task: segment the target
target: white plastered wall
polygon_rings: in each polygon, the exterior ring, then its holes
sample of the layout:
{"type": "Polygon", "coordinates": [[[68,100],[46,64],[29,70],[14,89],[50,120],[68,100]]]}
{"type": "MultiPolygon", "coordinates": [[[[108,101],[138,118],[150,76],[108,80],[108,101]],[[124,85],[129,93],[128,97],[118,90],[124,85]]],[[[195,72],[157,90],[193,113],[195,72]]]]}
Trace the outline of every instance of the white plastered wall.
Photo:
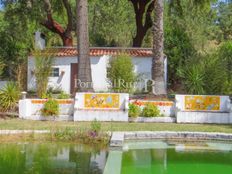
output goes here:
{"type": "MultiPolygon", "coordinates": [[[[53,68],[59,68],[60,76],[58,77],[49,77],[49,82],[48,86],[51,87],[55,88],[59,88],[68,93],[70,93],[71,67],[71,63],[77,63],[77,57],[55,57],[53,68]],[[64,72],[63,74],[60,72],[64,72]]],[[[97,92],[108,91],[109,83],[107,79],[107,66],[111,56],[107,55],[103,55],[105,56],[91,57],[91,61],[92,77],[94,90],[97,92]]],[[[132,59],[135,69],[134,68],[136,75],[140,75],[141,79],[150,79],[151,77],[151,70],[152,58],[150,57],[133,57],[132,59]]],[[[35,68],[34,57],[29,57],[28,60],[28,83],[27,81],[28,90],[35,90],[36,88],[36,84],[35,77],[33,73],[33,72],[35,68]]],[[[145,86],[143,86],[139,88],[141,89],[145,86]]]]}

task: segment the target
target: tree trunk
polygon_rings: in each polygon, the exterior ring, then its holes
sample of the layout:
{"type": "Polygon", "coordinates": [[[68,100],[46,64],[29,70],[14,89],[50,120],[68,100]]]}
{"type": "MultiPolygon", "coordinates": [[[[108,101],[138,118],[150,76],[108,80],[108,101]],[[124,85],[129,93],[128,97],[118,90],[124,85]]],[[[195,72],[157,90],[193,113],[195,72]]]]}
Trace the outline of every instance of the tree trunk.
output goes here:
{"type": "Polygon", "coordinates": [[[47,16],[47,19],[40,22],[41,26],[42,25],[52,32],[53,32],[59,35],[62,40],[63,44],[63,46],[68,47],[74,46],[73,45],[73,41],[71,31],[72,33],[73,22],[73,18],[71,6],[68,0],[64,0],[62,1],[64,6],[66,10],[68,21],[68,23],[66,29],[62,27],[62,25],[57,22],[53,19],[52,12],[52,8],[50,0],[44,0],[44,5],[47,16]]]}
{"type": "Polygon", "coordinates": [[[73,45],[73,40],[71,35],[71,37],[63,36],[62,37],[63,46],[68,47],[72,47],[73,45]]]}
{"type": "Polygon", "coordinates": [[[77,26],[78,46],[78,54],[79,52],[78,61],[78,71],[77,90],[80,92],[92,92],[93,90],[92,77],[91,73],[91,69],[89,53],[89,42],[88,23],[88,1],[86,0],[77,0],[77,26]]]}
{"type": "Polygon", "coordinates": [[[144,39],[148,31],[152,26],[152,19],[151,15],[154,8],[154,0],[130,0],[130,1],[133,5],[135,14],[136,24],[136,34],[134,38],[133,39],[133,47],[141,47],[144,39]]]}
{"type": "MultiPolygon", "coordinates": [[[[133,39],[133,47],[141,47],[143,42],[143,40],[146,34],[148,29],[146,31],[143,26],[136,25],[138,26],[137,27],[136,35],[133,39]]],[[[142,18],[141,21],[142,23],[142,18]]],[[[136,23],[138,23],[137,21],[136,23]]]]}
{"type": "Polygon", "coordinates": [[[163,51],[164,47],[164,40],[163,21],[163,14],[164,6],[163,8],[164,3],[163,0],[155,0],[154,4],[155,20],[154,18],[153,29],[153,50],[152,69],[152,79],[153,79],[155,83],[153,87],[153,93],[156,95],[166,95],[167,93],[165,81],[164,68],[164,55],[163,51]]]}

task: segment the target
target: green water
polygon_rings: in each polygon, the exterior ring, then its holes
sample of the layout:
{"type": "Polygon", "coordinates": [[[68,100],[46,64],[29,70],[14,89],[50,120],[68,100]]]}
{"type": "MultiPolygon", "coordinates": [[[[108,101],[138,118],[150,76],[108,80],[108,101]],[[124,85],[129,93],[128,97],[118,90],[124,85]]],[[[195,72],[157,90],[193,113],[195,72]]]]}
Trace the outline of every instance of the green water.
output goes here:
{"type": "MultiPolygon", "coordinates": [[[[185,146],[176,144],[171,144],[164,148],[158,147],[143,149],[142,148],[136,149],[136,147],[133,149],[127,149],[127,151],[123,152],[122,159],[121,174],[232,174],[232,144],[219,144],[195,145],[191,147],[183,148],[185,146]]],[[[147,145],[143,145],[144,147],[147,145]]]]}
{"type": "Polygon", "coordinates": [[[99,150],[86,146],[82,145],[70,144],[56,144],[58,143],[39,144],[33,143],[35,144],[0,144],[0,174],[102,174],[104,169],[105,164],[107,155],[107,151],[99,150]]]}

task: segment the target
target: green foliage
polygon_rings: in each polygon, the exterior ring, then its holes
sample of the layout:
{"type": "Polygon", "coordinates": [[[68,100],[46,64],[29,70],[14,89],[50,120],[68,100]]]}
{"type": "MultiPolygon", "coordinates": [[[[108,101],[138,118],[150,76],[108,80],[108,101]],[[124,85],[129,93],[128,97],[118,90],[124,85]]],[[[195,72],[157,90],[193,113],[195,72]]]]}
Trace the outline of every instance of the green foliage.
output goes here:
{"type": "Polygon", "coordinates": [[[217,50],[213,53],[202,56],[193,61],[187,62],[186,67],[178,71],[180,78],[181,76],[185,86],[185,87],[188,93],[195,94],[209,94],[213,95],[217,94],[220,95],[224,94],[225,95],[231,95],[232,91],[232,88],[230,66],[231,62],[230,61],[231,56],[230,55],[231,48],[230,47],[226,47],[226,45],[222,45],[218,52],[217,50]]]}
{"type": "Polygon", "coordinates": [[[52,93],[48,92],[44,93],[43,93],[41,97],[43,99],[47,99],[52,98],[52,93]]]}
{"type": "Polygon", "coordinates": [[[57,100],[52,99],[48,99],[45,103],[42,109],[41,110],[42,115],[45,116],[58,116],[59,114],[59,104],[57,100]]]}
{"type": "Polygon", "coordinates": [[[66,99],[70,98],[70,95],[66,93],[63,91],[61,91],[61,92],[58,96],[57,98],[60,99],[66,99]]]}
{"type": "Polygon", "coordinates": [[[53,59],[51,56],[44,54],[40,54],[40,52],[36,51],[35,54],[35,69],[34,73],[36,81],[36,88],[38,97],[42,98],[44,94],[48,93],[47,92],[48,83],[49,77],[51,73],[52,69],[53,59]]]}
{"type": "Polygon", "coordinates": [[[19,15],[19,13],[21,9],[17,7],[14,5],[10,6],[8,6],[3,10],[5,11],[0,11],[0,27],[0,58],[3,62],[5,65],[5,67],[2,74],[3,78],[14,79],[15,81],[15,75],[17,75],[15,71],[17,68],[18,64],[25,62],[28,55],[31,49],[33,40],[33,32],[35,31],[34,26],[35,25],[31,23],[30,24],[25,15],[19,15]]]}
{"type": "Polygon", "coordinates": [[[0,59],[0,78],[2,74],[5,66],[4,62],[0,59]]]}
{"type": "Polygon", "coordinates": [[[167,22],[165,29],[165,43],[164,41],[165,48],[164,52],[168,58],[168,80],[170,84],[171,88],[175,88],[176,83],[180,82],[180,78],[177,73],[178,70],[181,69],[186,66],[186,63],[191,59],[196,56],[196,51],[193,44],[192,45],[191,39],[187,34],[185,28],[184,28],[180,25],[174,22],[167,22]]]}
{"type": "Polygon", "coordinates": [[[205,77],[204,70],[202,66],[198,64],[197,65],[193,64],[195,65],[189,65],[185,68],[183,70],[179,70],[179,76],[183,78],[184,80],[184,84],[188,92],[188,93],[193,94],[205,94],[205,89],[204,91],[206,84],[204,83],[205,77]]]}
{"type": "Polygon", "coordinates": [[[109,62],[109,66],[107,74],[108,77],[111,85],[112,90],[116,92],[132,92],[133,90],[133,83],[136,82],[136,76],[134,72],[134,65],[133,65],[131,57],[130,57],[127,55],[118,55],[118,56],[111,58],[113,59],[109,62]]]}
{"type": "Polygon", "coordinates": [[[8,82],[5,87],[1,90],[0,91],[0,110],[7,111],[15,110],[20,96],[20,92],[18,86],[13,82],[8,82]]]}
{"type": "Polygon", "coordinates": [[[134,14],[133,7],[130,2],[123,0],[117,0],[117,2],[114,0],[94,0],[89,2],[89,16],[90,23],[89,27],[90,29],[90,41],[91,45],[96,46],[132,46],[132,41],[133,35],[135,31],[135,19],[134,14]]]}
{"type": "Polygon", "coordinates": [[[137,117],[141,114],[141,110],[139,106],[133,103],[130,103],[129,106],[129,117],[136,118],[137,117]]]}
{"type": "Polygon", "coordinates": [[[231,30],[232,22],[232,2],[223,2],[221,1],[218,5],[218,10],[217,23],[219,30],[217,33],[217,40],[221,42],[221,41],[226,40],[231,40],[232,38],[232,28],[231,30]]]}
{"type": "Polygon", "coordinates": [[[218,55],[220,60],[222,61],[227,71],[229,78],[232,79],[232,41],[228,41],[228,42],[223,43],[221,47],[219,49],[219,55],[218,55]]]}
{"type": "Polygon", "coordinates": [[[54,141],[67,141],[83,143],[91,145],[96,145],[105,147],[108,146],[109,141],[109,137],[107,133],[101,133],[99,132],[97,133],[91,130],[79,130],[81,129],[74,130],[70,128],[64,128],[66,129],[52,130],[50,134],[50,139],[54,141]]]}
{"type": "Polygon", "coordinates": [[[76,134],[75,130],[68,128],[63,129],[65,130],[55,130],[53,133],[52,131],[52,135],[56,138],[55,139],[62,141],[71,141],[75,140],[76,134]]]}
{"type": "Polygon", "coordinates": [[[95,119],[95,120],[91,122],[91,131],[95,132],[97,135],[101,130],[101,122],[100,122],[95,119]]]}
{"type": "Polygon", "coordinates": [[[225,68],[223,60],[219,58],[218,54],[217,52],[210,55],[203,57],[201,61],[203,65],[204,75],[205,73],[205,78],[204,83],[206,84],[205,87],[206,94],[212,94],[210,95],[220,94],[218,95],[227,94],[224,89],[226,84],[225,84],[228,79],[227,70],[227,68],[225,68]]]}
{"type": "Polygon", "coordinates": [[[150,103],[146,104],[147,105],[143,108],[142,112],[142,116],[147,117],[156,117],[161,116],[160,111],[157,106],[151,103],[150,103]]]}
{"type": "Polygon", "coordinates": [[[222,65],[222,68],[221,68],[225,73],[225,75],[221,77],[224,78],[223,94],[225,94],[232,95],[232,43],[231,41],[227,41],[229,42],[226,42],[219,48],[218,59],[222,65]]]}

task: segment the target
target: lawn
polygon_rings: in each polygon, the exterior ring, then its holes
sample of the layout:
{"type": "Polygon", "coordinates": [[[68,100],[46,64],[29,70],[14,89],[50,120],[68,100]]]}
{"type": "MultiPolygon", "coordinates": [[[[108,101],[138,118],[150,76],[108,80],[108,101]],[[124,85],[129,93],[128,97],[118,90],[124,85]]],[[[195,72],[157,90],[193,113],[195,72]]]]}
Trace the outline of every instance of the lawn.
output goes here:
{"type": "MultiPolygon", "coordinates": [[[[217,132],[232,133],[232,125],[227,125],[205,124],[187,124],[165,123],[129,123],[107,122],[102,122],[101,127],[103,131],[187,131],[210,132],[217,132]]],[[[80,129],[87,129],[91,127],[91,123],[89,122],[64,122],[42,121],[34,121],[15,119],[0,119],[0,129],[3,130],[38,130],[47,130],[56,128],[61,129],[67,128],[75,129],[79,128],[80,129]]]]}

